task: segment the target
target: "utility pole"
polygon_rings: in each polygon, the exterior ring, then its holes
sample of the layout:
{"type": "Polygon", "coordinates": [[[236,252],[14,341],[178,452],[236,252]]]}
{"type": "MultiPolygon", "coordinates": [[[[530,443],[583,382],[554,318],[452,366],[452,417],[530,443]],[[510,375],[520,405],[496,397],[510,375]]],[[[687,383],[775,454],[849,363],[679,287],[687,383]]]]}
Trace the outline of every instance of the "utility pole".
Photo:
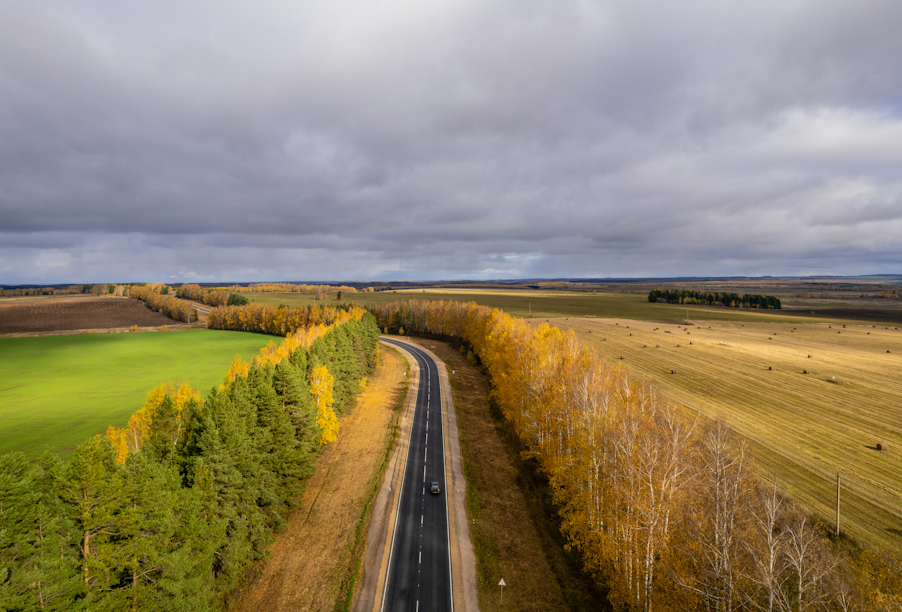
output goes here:
{"type": "Polygon", "coordinates": [[[840,475],[838,470],[837,472],[837,480],[836,503],[836,536],[839,537],[840,508],[840,475]]]}

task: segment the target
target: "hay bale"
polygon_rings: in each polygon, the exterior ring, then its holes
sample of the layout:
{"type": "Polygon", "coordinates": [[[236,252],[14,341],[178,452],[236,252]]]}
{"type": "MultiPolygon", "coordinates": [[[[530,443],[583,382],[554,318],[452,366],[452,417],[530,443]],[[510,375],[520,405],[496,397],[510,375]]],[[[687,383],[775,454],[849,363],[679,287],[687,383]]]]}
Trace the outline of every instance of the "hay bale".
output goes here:
{"type": "Polygon", "coordinates": [[[885,448],[883,444],[878,442],[875,447],[877,451],[879,451],[881,452],[885,450],[885,448]]]}
{"type": "Polygon", "coordinates": [[[769,371],[772,371],[773,368],[770,366],[768,368],[769,371]]]}
{"type": "Polygon", "coordinates": [[[692,345],[692,343],[690,340],[689,345],[692,345]]]}
{"type": "Polygon", "coordinates": [[[673,375],[675,373],[674,370],[671,370],[671,374],[673,375]]]}
{"type": "Polygon", "coordinates": [[[803,370],[803,374],[807,375],[808,373],[808,371],[807,370],[803,370]]]}
{"type": "Polygon", "coordinates": [[[809,360],[811,357],[810,353],[808,356],[809,360]]]}

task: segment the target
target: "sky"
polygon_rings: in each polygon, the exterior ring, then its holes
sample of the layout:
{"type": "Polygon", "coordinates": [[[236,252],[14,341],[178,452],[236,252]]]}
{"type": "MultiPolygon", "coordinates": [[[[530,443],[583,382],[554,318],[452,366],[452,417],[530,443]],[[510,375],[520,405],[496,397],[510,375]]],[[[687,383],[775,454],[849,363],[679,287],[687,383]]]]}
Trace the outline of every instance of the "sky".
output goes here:
{"type": "Polygon", "coordinates": [[[0,0],[0,284],[164,281],[169,282],[648,277],[730,275],[870,274],[902,272],[902,11],[900,0],[615,1],[529,0],[214,1],[0,0]]]}

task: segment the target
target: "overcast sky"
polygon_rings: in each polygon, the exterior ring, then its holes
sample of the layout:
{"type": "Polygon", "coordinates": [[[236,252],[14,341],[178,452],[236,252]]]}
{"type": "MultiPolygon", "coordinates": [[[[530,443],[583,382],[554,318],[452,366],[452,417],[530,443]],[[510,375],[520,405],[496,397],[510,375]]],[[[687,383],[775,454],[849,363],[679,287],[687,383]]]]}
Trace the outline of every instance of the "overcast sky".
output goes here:
{"type": "Polygon", "coordinates": [[[895,0],[618,1],[498,0],[343,1],[0,0],[0,283],[405,279],[902,273],[902,2],[895,0]]]}

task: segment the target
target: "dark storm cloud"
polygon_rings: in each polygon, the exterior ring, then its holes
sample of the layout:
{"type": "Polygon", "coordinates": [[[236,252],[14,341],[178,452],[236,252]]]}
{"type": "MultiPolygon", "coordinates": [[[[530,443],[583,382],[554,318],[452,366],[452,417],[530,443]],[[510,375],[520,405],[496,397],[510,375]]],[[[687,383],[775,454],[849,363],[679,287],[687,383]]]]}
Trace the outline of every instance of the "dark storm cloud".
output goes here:
{"type": "Polygon", "coordinates": [[[902,36],[902,5],[893,0],[732,3],[696,0],[681,3],[533,1],[331,3],[261,2],[138,3],[73,0],[40,3],[0,0],[0,282],[124,279],[279,279],[834,273],[898,271],[902,225],[902,36]]]}

